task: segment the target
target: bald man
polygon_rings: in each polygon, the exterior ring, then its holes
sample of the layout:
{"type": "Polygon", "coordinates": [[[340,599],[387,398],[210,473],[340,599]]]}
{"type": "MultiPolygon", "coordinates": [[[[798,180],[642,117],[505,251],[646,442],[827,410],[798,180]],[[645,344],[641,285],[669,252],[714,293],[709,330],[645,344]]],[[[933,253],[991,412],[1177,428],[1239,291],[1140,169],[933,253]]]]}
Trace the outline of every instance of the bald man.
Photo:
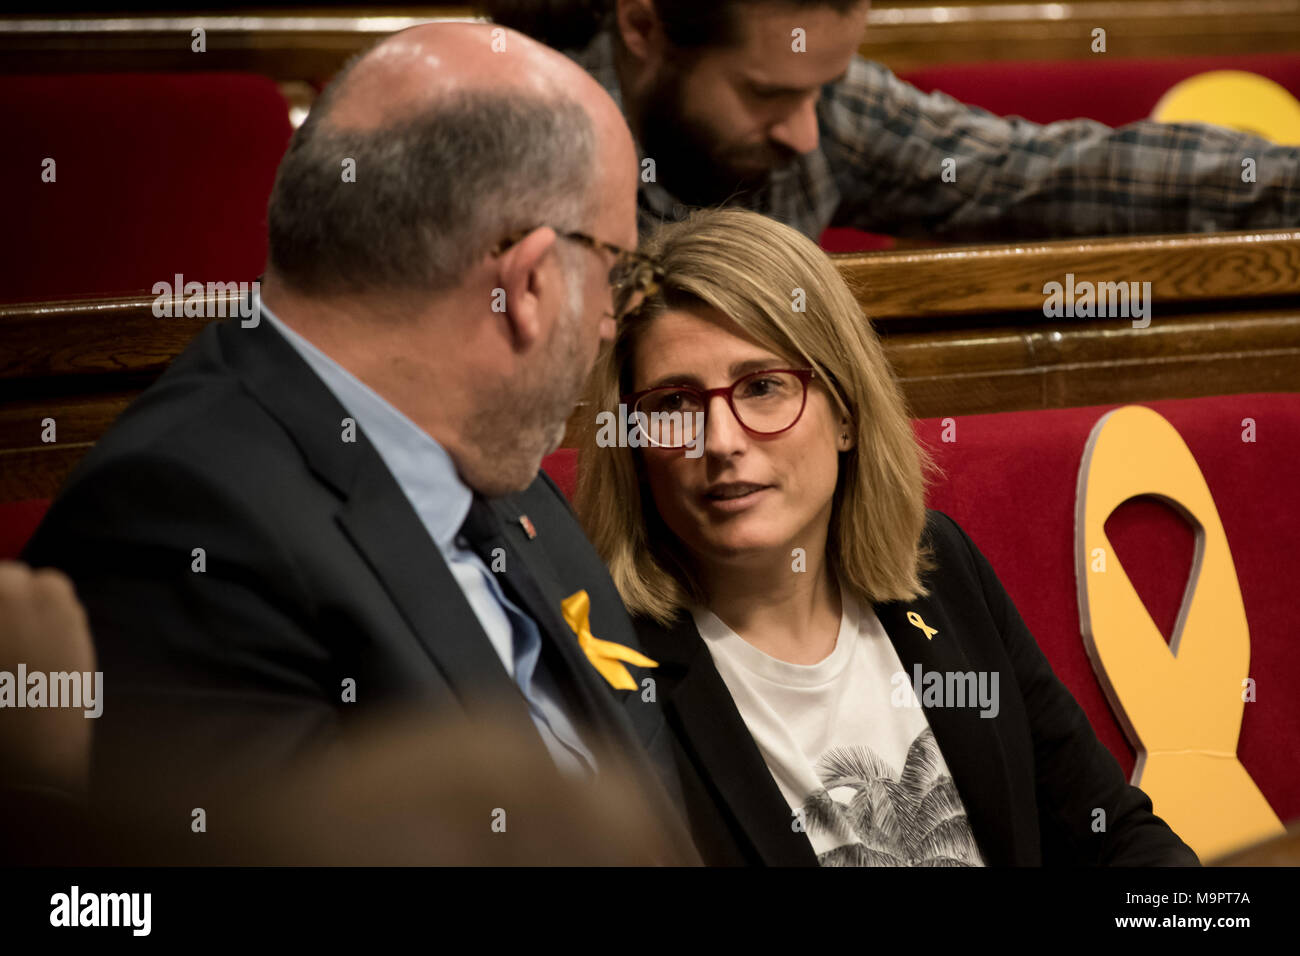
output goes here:
{"type": "MultiPolygon", "coordinates": [[[[105,710],[98,729],[91,786],[185,832],[219,826],[224,782],[273,775],[349,722],[392,708],[424,707],[432,718],[481,717],[514,730],[559,776],[588,781],[602,770],[602,752],[631,755],[639,785],[652,799],[668,862],[693,856],[672,804],[674,775],[639,748],[637,722],[663,719],[651,704],[620,702],[576,631],[620,645],[636,641],[611,580],[539,461],[557,446],[601,341],[613,333],[613,283],[629,308],[648,267],[636,254],[636,147],[609,94],[570,60],[522,36],[472,24],[435,24],[396,33],[349,66],[323,94],[283,157],[269,205],[269,258],[255,316],[211,324],[114,426],[73,474],[25,553],[28,563],[59,566],[71,577],[88,612],[104,675],[105,710]],[[579,621],[566,599],[584,594],[586,609],[579,621]]],[[[508,834],[530,825],[530,794],[511,790],[482,807],[482,826],[508,834]]],[[[653,668],[641,658],[616,667],[639,690],[653,668]]]]}

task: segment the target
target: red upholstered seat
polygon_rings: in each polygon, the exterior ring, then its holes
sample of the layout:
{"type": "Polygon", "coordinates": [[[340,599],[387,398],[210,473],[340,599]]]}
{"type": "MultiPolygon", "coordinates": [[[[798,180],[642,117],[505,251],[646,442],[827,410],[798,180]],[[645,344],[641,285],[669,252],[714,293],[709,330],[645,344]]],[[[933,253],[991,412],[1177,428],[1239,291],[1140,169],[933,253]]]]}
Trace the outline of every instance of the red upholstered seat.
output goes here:
{"type": "Polygon", "coordinates": [[[48,499],[31,499],[20,501],[0,503],[0,561],[16,559],[38,526],[50,504],[48,499]]]}
{"type": "Polygon", "coordinates": [[[892,249],[896,244],[892,237],[865,232],[857,229],[835,227],[824,230],[818,239],[818,246],[829,253],[874,251],[892,249]]]}
{"type": "Polygon", "coordinates": [[[978,106],[999,115],[1018,116],[1040,123],[1083,117],[1116,126],[1148,117],[1161,96],[1182,79],[1211,70],[1243,70],[1271,78],[1300,98],[1300,54],[1263,54],[1244,56],[1184,57],[1161,59],[1130,58],[1119,59],[1100,54],[1088,59],[1061,61],[1018,61],[936,65],[898,74],[924,92],[939,90],[967,104],[978,106]]]}
{"type": "MultiPolygon", "coordinates": [[[[947,475],[930,490],[929,503],[958,521],[987,556],[1057,673],[1084,709],[1099,737],[1129,774],[1135,757],[1104,697],[1082,644],[1073,557],[1076,483],[1083,450],[1092,427],[1111,406],[956,417],[956,442],[942,443],[943,419],[916,420],[916,430],[947,475]]],[[[1217,505],[1234,560],[1251,635],[1250,673],[1258,684],[1258,700],[1245,706],[1238,755],[1277,814],[1285,821],[1300,816],[1300,784],[1288,756],[1300,752],[1300,654],[1295,649],[1291,592],[1300,576],[1300,454],[1300,393],[1217,397],[1145,403],[1165,416],[1180,432],[1200,466],[1217,505]],[[1256,420],[1257,442],[1242,442],[1242,419],[1256,420]]],[[[1193,531],[1165,506],[1139,498],[1119,508],[1106,527],[1124,569],[1167,638],[1172,631],[1192,560],[1193,531]]],[[[562,449],[543,463],[567,494],[572,492],[575,451],[562,449]]]]}
{"type": "Polygon", "coordinates": [[[0,76],[0,116],[4,117],[4,148],[0,150],[0,180],[3,184],[5,227],[10,237],[0,275],[0,302],[33,301],[89,294],[104,295],[149,291],[156,281],[172,282],[178,272],[188,281],[248,281],[262,272],[266,253],[266,204],[277,165],[291,133],[287,104],[272,79],[242,73],[0,76]],[[42,182],[43,162],[54,159],[55,182],[42,182]]]}

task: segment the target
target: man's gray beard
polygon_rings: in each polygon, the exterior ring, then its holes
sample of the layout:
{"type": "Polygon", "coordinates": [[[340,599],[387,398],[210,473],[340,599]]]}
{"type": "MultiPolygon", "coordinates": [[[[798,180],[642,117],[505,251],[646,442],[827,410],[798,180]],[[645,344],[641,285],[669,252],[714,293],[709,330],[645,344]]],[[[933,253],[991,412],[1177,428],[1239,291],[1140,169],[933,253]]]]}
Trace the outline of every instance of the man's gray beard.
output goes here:
{"type": "Polygon", "coordinates": [[[535,478],[542,459],[561,446],[568,421],[584,386],[587,370],[583,365],[582,318],[584,303],[581,272],[577,269],[566,269],[569,296],[567,312],[553,334],[548,357],[538,370],[536,379],[527,383],[518,380],[498,394],[495,401],[480,405],[466,424],[465,443],[477,450],[483,468],[490,471],[491,488],[479,488],[487,493],[497,495],[525,489],[535,478]]]}

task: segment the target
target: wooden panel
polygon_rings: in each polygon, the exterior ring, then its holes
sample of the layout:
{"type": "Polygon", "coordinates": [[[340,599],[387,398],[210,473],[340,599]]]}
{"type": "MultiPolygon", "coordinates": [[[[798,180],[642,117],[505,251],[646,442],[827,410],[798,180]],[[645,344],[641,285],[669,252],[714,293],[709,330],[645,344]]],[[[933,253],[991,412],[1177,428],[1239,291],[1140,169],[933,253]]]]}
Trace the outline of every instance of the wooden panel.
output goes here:
{"type": "Polygon", "coordinates": [[[0,452],[0,502],[20,501],[34,499],[49,499],[55,497],[63,482],[88,450],[92,447],[91,443],[84,443],[0,452]]]}
{"type": "Polygon", "coordinates": [[[0,405],[0,452],[48,447],[42,440],[42,421],[47,418],[55,418],[57,444],[93,443],[140,393],[141,389],[125,389],[78,395],[58,395],[9,401],[0,405]]]}
{"type": "Polygon", "coordinates": [[[0,501],[51,497],[84,454],[138,395],[138,389],[92,394],[12,401],[0,404],[0,501]],[[42,420],[48,417],[55,418],[57,442],[42,443],[42,420]]]}
{"type": "MultiPolygon", "coordinates": [[[[1001,60],[1092,59],[1092,30],[1099,26],[1107,30],[1107,57],[1225,55],[1300,51],[1300,0],[1088,0],[1060,3],[1019,3],[970,0],[916,3],[905,0],[878,0],[872,5],[861,53],[900,71],[938,63],[1001,60]]],[[[0,72],[61,72],[219,69],[257,72],[283,80],[326,79],[352,55],[389,33],[430,20],[479,18],[477,7],[470,4],[379,9],[363,7],[292,11],[252,10],[226,14],[87,17],[0,17],[0,72]],[[207,32],[207,53],[191,53],[191,30],[201,25],[207,32]]]]}
{"type": "Polygon", "coordinates": [[[1217,299],[1300,295],[1300,230],[1267,230],[1179,236],[1147,236],[1112,239],[1058,240],[1024,244],[955,246],[932,250],[907,250],[835,255],[836,263],[873,318],[943,316],[1021,310],[1042,311],[1046,282],[1064,282],[1067,274],[1073,274],[1076,282],[1125,281],[1151,282],[1153,313],[1170,305],[1217,299]]]}
{"type": "MultiPolygon", "coordinates": [[[[1193,303],[1243,299],[1300,297],[1300,230],[1274,230],[1203,235],[1048,241],[1029,244],[982,245],[835,255],[833,260],[882,332],[889,332],[890,319],[935,319],[935,325],[967,327],[978,317],[1025,311],[1029,320],[1042,321],[1043,285],[1072,273],[1077,281],[1151,281],[1154,328],[1169,305],[1175,313],[1193,303]]],[[[159,371],[208,320],[197,318],[155,318],[152,296],[0,306],[0,385],[9,378],[159,371]]],[[[214,309],[218,300],[212,297],[203,308],[214,309]]]]}
{"type": "Polygon", "coordinates": [[[1300,0],[1091,0],[1057,3],[966,2],[914,3],[881,0],[873,5],[860,53],[899,72],[945,62],[1094,59],[1091,30],[1098,27],[1106,29],[1106,57],[1136,57],[1233,55],[1300,51],[1300,0]]]}
{"type": "Polygon", "coordinates": [[[394,10],[365,8],[294,11],[244,11],[220,14],[172,14],[96,17],[0,17],[0,73],[224,70],[256,72],[281,80],[326,80],[352,56],[389,34],[416,24],[445,19],[482,19],[471,6],[433,5],[394,10]],[[191,52],[192,30],[202,27],[206,34],[206,53],[191,52]]]}
{"type": "MultiPolygon", "coordinates": [[[[95,375],[158,374],[209,319],[197,318],[158,318],[152,312],[153,296],[24,304],[0,305],[0,388],[9,380],[54,377],[64,378],[95,375]]],[[[204,308],[215,307],[215,300],[205,300],[204,308]]]]}
{"type": "MultiPolygon", "coordinates": [[[[1059,242],[868,253],[835,257],[879,331],[915,416],[926,417],[1300,388],[1300,233],[1282,232],[1059,242]],[[1045,319],[1042,310],[1044,281],[1061,281],[1067,271],[1090,281],[1151,281],[1155,305],[1150,326],[1138,330],[1129,319],[1045,319]]],[[[73,465],[147,383],[159,374],[208,319],[156,319],[151,297],[0,306],[0,500],[50,496],[73,465]],[[57,419],[58,443],[41,443],[41,421],[48,416],[57,419]]]]}
{"type": "Polygon", "coordinates": [[[1291,310],[1219,313],[1174,317],[1155,322],[1147,329],[1135,329],[1126,321],[1027,324],[1020,327],[891,335],[884,336],[885,351],[900,379],[912,414],[920,418],[1252,392],[1300,390],[1300,307],[1291,310]]]}

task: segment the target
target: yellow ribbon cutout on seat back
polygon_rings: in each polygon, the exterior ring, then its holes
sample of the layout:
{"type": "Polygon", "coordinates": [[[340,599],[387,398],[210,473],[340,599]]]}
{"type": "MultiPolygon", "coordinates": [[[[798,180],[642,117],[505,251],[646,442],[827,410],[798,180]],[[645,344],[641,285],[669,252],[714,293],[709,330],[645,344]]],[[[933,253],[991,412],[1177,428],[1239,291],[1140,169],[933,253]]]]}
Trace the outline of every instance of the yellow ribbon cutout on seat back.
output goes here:
{"type": "Polygon", "coordinates": [[[1160,122],[1194,122],[1209,123],[1253,134],[1282,145],[1300,145],[1300,101],[1286,88],[1263,76],[1238,70],[1216,70],[1196,75],[1182,80],[1165,93],[1153,110],[1151,118],[1160,122]]]}
{"type": "Polygon", "coordinates": [[[1105,415],[1092,430],[1081,463],[1076,504],[1075,557],[1083,641],[1098,679],[1138,756],[1131,782],[1149,794],[1156,812],[1204,861],[1284,831],[1280,821],[1237,756],[1250,654],[1249,631],[1235,568],[1217,508],[1194,457],[1175,428],[1153,409],[1128,405],[1105,415]],[[1121,503],[1138,495],[1154,496],[1172,505],[1196,527],[1196,552],[1171,643],[1166,642],[1117,559],[1103,524],[1121,503]]]}
{"type": "Polygon", "coordinates": [[[589,660],[599,673],[616,689],[637,690],[638,684],[621,661],[641,667],[657,667],[658,663],[626,646],[596,638],[591,632],[589,623],[590,601],[586,590],[580,590],[562,601],[563,616],[577,636],[579,644],[589,660]]]}

